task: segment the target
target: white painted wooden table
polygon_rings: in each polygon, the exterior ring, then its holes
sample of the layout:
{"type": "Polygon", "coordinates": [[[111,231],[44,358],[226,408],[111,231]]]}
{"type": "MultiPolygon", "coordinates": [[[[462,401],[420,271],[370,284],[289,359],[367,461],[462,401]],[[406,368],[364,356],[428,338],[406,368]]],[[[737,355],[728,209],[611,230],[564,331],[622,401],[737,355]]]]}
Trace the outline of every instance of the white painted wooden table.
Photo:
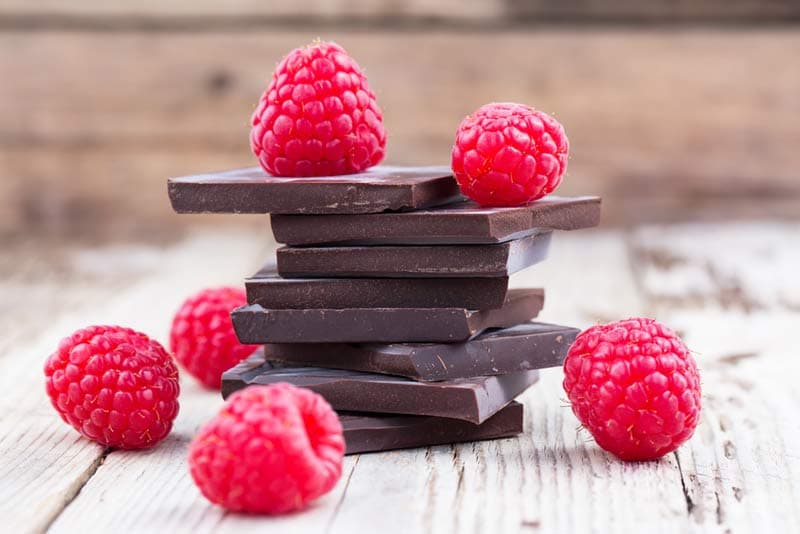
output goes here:
{"type": "Polygon", "coordinates": [[[680,331],[701,365],[704,411],[696,436],[679,451],[657,462],[627,465],[598,449],[565,404],[560,369],[546,371],[541,382],[522,397],[527,409],[526,431],[520,438],[347,457],[343,476],[335,490],[304,513],[273,519],[228,514],[204,501],[192,483],[186,465],[186,448],[195,431],[222,403],[217,395],[201,391],[190,379],[184,379],[180,414],[171,437],[153,450],[142,452],[107,451],[83,439],[59,420],[45,398],[41,366],[60,338],[89,323],[121,323],[166,340],[171,315],[184,296],[206,285],[238,283],[272,252],[266,232],[199,233],[169,247],[131,246],[44,251],[35,244],[22,245],[0,258],[0,332],[0,532],[250,532],[414,533],[419,532],[800,532],[800,321],[800,224],[747,223],[734,225],[653,227],[628,233],[600,231],[556,235],[550,260],[518,276],[516,285],[546,286],[547,304],[541,319],[579,326],[641,314],[657,317],[680,331]]]}

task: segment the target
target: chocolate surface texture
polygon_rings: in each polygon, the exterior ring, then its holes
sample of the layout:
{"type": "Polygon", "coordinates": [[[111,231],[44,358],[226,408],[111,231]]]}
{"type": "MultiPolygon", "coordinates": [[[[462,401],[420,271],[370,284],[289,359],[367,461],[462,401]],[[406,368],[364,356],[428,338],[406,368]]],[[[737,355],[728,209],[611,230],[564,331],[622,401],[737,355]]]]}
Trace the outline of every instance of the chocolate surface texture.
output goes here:
{"type": "Polygon", "coordinates": [[[290,214],[354,214],[377,213],[389,210],[416,209],[449,203],[460,198],[458,186],[449,168],[444,166],[418,167],[401,167],[377,166],[359,174],[323,177],[273,177],[257,167],[169,179],[168,190],[173,209],[179,213],[267,213],[290,214]]]}
{"type": "Polygon", "coordinates": [[[375,415],[346,412],[340,414],[346,446],[346,454],[351,454],[392,450],[509,437],[520,434],[523,430],[523,405],[513,401],[479,425],[457,419],[426,416],[392,415],[375,415]]]}
{"type": "Polygon", "coordinates": [[[486,244],[503,242],[550,230],[573,230],[592,227],[599,225],[601,201],[599,197],[568,197],[548,196],[521,207],[484,208],[471,201],[461,201],[429,209],[369,215],[326,215],[318,216],[276,215],[271,218],[272,231],[277,242],[290,245],[337,244],[341,245],[416,244],[486,244]]]}
{"type": "Polygon", "coordinates": [[[506,301],[501,308],[474,311],[461,308],[358,308],[336,309],[266,309],[259,305],[247,305],[233,311],[231,317],[236,332],[241,342],[251,344],[278,343],[443,342],[465,341],[485,329],[508,327],[529,321],[537,316],[544,304],[544,292],[540,289],[513,289],[508,292],[506,301]]]}
{"type": "Polygon", "coordinates": [[[506,299],[508,288],[508,277],[415,278],[283,278],[278,275],[275,264],[268,264],[257,273],[245,281],[248,303],[260,305],[268,309],[294,309],[317,308],[337,309],[350,308],[442,308],[489,309],[501,307],[506,299]]]}
{"type": "Polygon", "coordinates": [[[552,234],[548,232],[529,236],[504,243],[485,245],[358,246],[346,247],[283,247],[277,250],[278,273],[284,277],[505,277],[546,259],[552,234]]]}
{"type": "Polygon", "coordinates": [[[254,384],[271,384],[283,382],[310,389],[323,396],[335,410],[432,416],[459,419],[476,424],[481,424],[504,407],[518,395],[538,380],[538,371],[533,370],[499,376],[477,377],[439,382],[419,382],[402,377],[343,370],[306,367],[284,367],[264,360],[263,350],[259,352],[222,375],[222,393],[225,398],[235,391],[254,384]]]}
{"type": "Polygon", "coordinates": [[[580,330],[573,328],[541,323],[526,323],[507,328],[487,331],[464,343],[324,344],[267,344],[264,348],[265,358],[271,361],[279,361],[288,365],[333,368],[402,376],[421,381],[438,381],[481,376],[498,375],[562,365],[568,349],[580,330]]]}

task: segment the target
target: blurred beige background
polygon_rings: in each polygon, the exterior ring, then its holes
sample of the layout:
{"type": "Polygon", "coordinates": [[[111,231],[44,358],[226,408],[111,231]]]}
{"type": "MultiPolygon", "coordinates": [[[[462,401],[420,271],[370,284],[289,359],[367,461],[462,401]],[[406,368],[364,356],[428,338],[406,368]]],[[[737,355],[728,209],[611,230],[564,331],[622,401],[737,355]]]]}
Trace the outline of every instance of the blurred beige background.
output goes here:
{"type": "Polygon", "coordinates": [[[604,198],[604,226],[626,226],[644,222],[800,217],[800,2],[787,0],[637,1],[629,0],[512,0],[460,1],[298,0],[282,4],[252,0],[210,1],[0,0],[0,239],[7,243],[43,239],[87,241],[172,239],[194,225],[225,224],[263,225],[263,217],[174,216],[166,195],[166,177],[255,164],[248,147],[248,118],[279,58],[316,37],[338,41],[360,62],[378,95],[390,136],[387,162],[401,164],[448,163],[453,134],[462,117],[488,101],[520,101],[552,113],[565,125],[573,147],[568,175],[559,194],[601,194],[604,198]]]}

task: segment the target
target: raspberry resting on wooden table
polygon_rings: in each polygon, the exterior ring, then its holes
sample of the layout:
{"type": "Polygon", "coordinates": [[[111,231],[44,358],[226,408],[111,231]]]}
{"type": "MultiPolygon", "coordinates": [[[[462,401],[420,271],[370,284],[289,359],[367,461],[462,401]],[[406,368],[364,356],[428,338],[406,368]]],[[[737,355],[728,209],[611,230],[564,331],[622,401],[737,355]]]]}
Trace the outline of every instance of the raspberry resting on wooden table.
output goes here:
{"type": "Polygon", "coordinates": [[[652,319],[633,318],[626,320],[591,327],[580,334],[571,347],[564,363],[564,386],[575,414],[602,448],[627,461],[653,460],[673,451],[691,437],[698,422],[701,406],[701,390],[699,373],[694,359],[683,341],[670,329],[652,319]]]}
{"type": "Polygon", "coordinates": [[[170,356],[161,345],[144,334],[118,326],[91,326],[77,331],[61,341],[57,349],[45,362],[46,390],[53,405],[63,419],[86,437],[103,445],[127,449],[138,449],[152,446],[168,435],[179,409],[178,398],[179,388],[177,367],[170,356]]]}
{"type": "Polygon", "coordinates": [[[191,475],[205,497],[212,502],[232,511],[272,514],[284,513],[304,508],[311,502],[332,489],[341,475],[345,444],[339,419],[325,399],[310,390],[280,383],[268,386],[251,386],[233,394],[217,416],[203,427],[190,445],[189,462],[191,475]]]}
{"type": "Polygon", "coordinates": [[[220,387],[222,373],[250,355],[256,350],[257,345],[244,345],[240,343],[234,331],[230,316],[231,311],[246,304],[246,295],[242,289],[231,287],[207,288],[188,298],[181,306],[174,316],[170,333],[170,347],[176,358],[192,376],[196,378],[207,388],[216,389],[220,387]]]}

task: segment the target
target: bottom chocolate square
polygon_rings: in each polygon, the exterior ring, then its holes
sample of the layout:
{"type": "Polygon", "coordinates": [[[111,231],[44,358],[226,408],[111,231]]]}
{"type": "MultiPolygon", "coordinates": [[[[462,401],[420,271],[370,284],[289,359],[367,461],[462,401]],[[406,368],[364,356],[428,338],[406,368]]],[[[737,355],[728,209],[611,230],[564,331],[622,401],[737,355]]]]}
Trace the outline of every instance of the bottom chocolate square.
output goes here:
{"type": "Polygon", "coordinates": [[[523,430],[523,405],[513,401],[481,424],[477,425],[463,420],[427,416],[381,415],[358,413],[340,413],[340,420],[342,424],[346,446],[346,454],[386,451],[392,450],[511,437],[520,434],[523,430]]]}

